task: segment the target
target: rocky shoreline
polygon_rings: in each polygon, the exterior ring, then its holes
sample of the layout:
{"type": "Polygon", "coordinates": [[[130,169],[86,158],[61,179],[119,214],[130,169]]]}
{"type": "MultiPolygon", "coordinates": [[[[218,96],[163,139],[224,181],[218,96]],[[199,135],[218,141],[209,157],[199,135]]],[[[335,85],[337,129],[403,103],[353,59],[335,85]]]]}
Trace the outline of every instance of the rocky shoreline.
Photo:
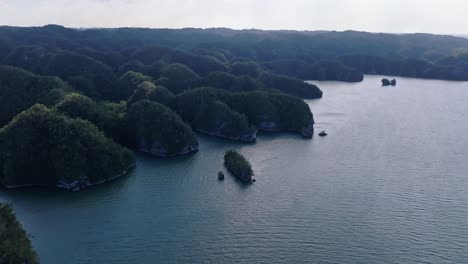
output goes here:
{"type": "Polygon", "coordinates": [[[92,183],[85,178],[68,183],[62,180],[55,184],[34,184],[12,185],[6,185],[5,188],[10,189],[14,189],[34,187],[54,187],[68,190],[74,192],[80,191],[86,188],[98,185],[109,182],[115,180],[124,176],[132,169],[137,166],[135,163],[131,165],[121,173],[115,176],[111,177],[107,179],[92,183]]]}
{"type": "Polygon", "coordinates": [[[244,183],[252,183],[253,181],[252,177],[254,174],[250,162],[241,154],[234,150],[230,150],[225,153],[224,158],[224,164],[228,171],[235,177],[244,183]]]}
{"type": "Polygon", "coordinates": [[[302,128],[301,135],[305,138],[312,138],[314,133],[314,125],[315,123],[313,119],[309,121],[308,125],[302,128]]]}
{"type": "Polygon", "coordinates": [[[294,130],[287,130],[281,129],[277,123],[273,121],[266,121],[260,122],[257,126],[258,129],[254,132],[250,134],[245,134],[238,137],[228,136],[221,133],[219,131],[211,132],[201,129],[196,129],[196,131],[210,136],[237,141],[243,142],[254,143],[257,138],[257,134],[259,131],[266,132],[288,132],[299,133],[302,137],[307,138],[312,138],[314,133],[314,126],[315,122],[312,118],[307,125],[303,127],[300,131],[294,130]]]}
{"type": "Polygon", "coordinates": [[[256,141],[257,135],[257,130],[252,133],[248,134],[245,134],[238,137],[234,137],[225,135],[219,132],[211,132],[200,129],[196,129],[196,131],[201,133],[206,134],[210,136],[221,138],[238,141],[252,143],[256,141]]]}
{"type": "Polygon", "coordinates": [[[197,146],[199,145],[189,145],[185,147],[180,151],[175,153],[168,154],[168,150],[160,145],[161,144],[152,144],[154,145],[150,148],[145,147],[141,146],[138,149],[138,151],[154,156],[162,158],[170,158],[182,155],[185,155],[198,152],[199,147],[197,146]]]}
{"type": "Polygon", "coordinates": [[[258,124],[258,128],[260,131],[267,132],[288,132],[299,133],[302,137],[307,138],[312,138],[314,133],[314,123],[315,125],[314,119],[310,120],[308,124],[301,129],[301,131],[293,130],[287,130],[281,129],[277,123],[272,121],[264,121],[258,124]]]}
{"type": "Polygon", "coordinates": [[[169,153],[169,150],[164,146],[158,140],[152,141],[149,145],[143,137],[138,140],[138,146],[135,147],[137,151],[153,156],[161,158],[170,158],[178,156],[185,155],[197,152],[199,148],[198,142],[190,144],[187,142],[185,146],[181,147],[181,149],[176,152],[169,153]]]}

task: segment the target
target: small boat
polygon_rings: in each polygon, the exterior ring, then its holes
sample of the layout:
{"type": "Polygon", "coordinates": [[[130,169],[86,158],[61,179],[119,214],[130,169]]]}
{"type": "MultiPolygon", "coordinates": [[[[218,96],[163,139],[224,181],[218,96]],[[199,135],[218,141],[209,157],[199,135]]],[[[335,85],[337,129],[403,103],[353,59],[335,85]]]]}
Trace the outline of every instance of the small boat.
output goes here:
{"type": "Polygon", "coordinates": [[[218,174],[218,179],[222,181],[223,180],[225,179],[225,176],[223,172],[219,171],[218,174]]]}
{"type": "Polygon", "coordinates": [[[319,136],[324,137],[328,135],[326,132],[327,131],[323,131],[319,133],[319,136]]]}

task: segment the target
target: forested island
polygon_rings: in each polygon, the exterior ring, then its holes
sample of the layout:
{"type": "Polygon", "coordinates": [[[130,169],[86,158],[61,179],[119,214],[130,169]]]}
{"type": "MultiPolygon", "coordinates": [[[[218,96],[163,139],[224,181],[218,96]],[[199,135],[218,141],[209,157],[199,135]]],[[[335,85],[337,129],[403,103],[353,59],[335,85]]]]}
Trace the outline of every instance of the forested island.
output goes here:
{"type": "Polygon", "coordinates": [[[38,256],[32,247],[31,242],[26,232],[16,218],[13,208],[9,204],[0,203],[0,263],[6,263],[37,264],[39,263],[38,256]]]}
{"type": "Polygon", "coordinates": [[[305,99],[319,99],[324,95],[319,87],[304,80],[330,80],[350,82],[361,82],[365,73],[454,80],[468,80],[468,40],[454,37],[421,34],[405,35],[375,34],[359,32],[315,32],[212,29],[149,29],[129,28],[107,29],[71,29],[56,25],[41,27],[0,27],[0,127],[0,183],[7,187],[38,186],[51,186],[77,190],[123,176],[135,164],[131,149],[165,158],[196,153],[199,148],[196,132],[236,141],[255,142],[259,131],[292,132],[310,139],[314,132],[314,117],[305,99]]]}
{"type": "Polygon", "coordinates": [[[251,183],[253,179],[251,178],[254,174],[250,162],[241,154],[234,150],[230,150],[225,153],[224,158],[224,163],[228,171],[234,176],[241,181],[245,183],[251,183]]]}

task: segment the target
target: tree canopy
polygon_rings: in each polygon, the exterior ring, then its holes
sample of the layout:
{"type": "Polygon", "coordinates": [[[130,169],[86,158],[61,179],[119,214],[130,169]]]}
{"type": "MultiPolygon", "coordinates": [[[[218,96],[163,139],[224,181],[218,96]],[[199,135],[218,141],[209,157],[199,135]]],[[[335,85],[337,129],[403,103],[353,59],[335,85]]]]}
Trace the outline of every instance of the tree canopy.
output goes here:
{"type": "Polygon", "coordinates": [[[58,111],[64,114],[69,117],[74,118],[81,118],[87,120],[94,120],[97,111],[97,107],[95,102],[89,98],[83,95],[76,93],[71,93],[67,95],[55,106],[58,111]]]}
{"type": "Polygon", "coordinates": [[[225,153],[224,158],[224,163],[229,172],[239,179],[240,180],[246,183],[248,183],[252,182],[253,171],[250,162],[242,155],[236,151],[234,150],[230,150],[225,153]]]}
{"type": "Polygon", "coordinates": [[[149,82],[144,82],[134,91],[133,95],[129,98],[128,103],[130,105],[138,101],[146,99],[155,102],[159,103],[171,108],[174,106],[175,100],[175,95],[171,93],[168,89],[162,86],[157,86],[153,83],[149,82]]]}
{"type": "Polygon", "coordinates": [[[87,121],[67,117],[42,105],[35,105],[17,116],[7,125],[0,129],[0,180],[2,184],[7,186],[36,185],[51,185],[70,184],[76,181],[83,181],[91,184],[107,180],[124,172],[133,164],[133,158],[131,153],[104,136],[94,125],[87,121]]]}
{"type": "Polygon", "coordinates": [[[189,67],[198,75],[203,77],[214,71],[232,72],[236,75],[246,74],[257,78],[256,64],[275,73],[305,80],[334,80],[354,82],[362,80],[362,74],[386,74],[390,71],[394,75],[453,80],[468,80],[468,74],[463,64],[468,46],[468,40],[459,37],[424,34],[379,34],[351,31],[340,32],[330,31],[280,31],[213,29],[145,29],[133,28],[80,30],[54,26],[32,28],[0,27],[0,59],[3,63],[24,68],[38,74],[57,75],[67,81],[73,81],[75,88],[94,98],[93,92],[100,96],[112,96],[112,84],[103,82],[113,78],[109,70],[118,76],[130,70],[140,72],[157,79],[164,64],[180,63],[189,67]],[[91,81],[87,83],[80,79],[76,73],[91,81]],[[88,64],[87,68],[74,66],[88,64]],[[48,68],[48,72],[41,71],[48,68]]]}
{"type": "Polygon", "coordinates": [[[276,89],[285,93],[303,98],[310,99],[315,99],[323,97],[323,92],[315,85],[311,84],[295,78],[282,75],[278,75],[269,73],[263,73],[259,79],[265,86],[271,88],[276,89]]]}
{"type": "MultiPolygon", "coordinates": [[[[249,125],[254,126],[261,130],[273,130],[268,128],[269,125],[274,125],[275,131],[288,131],[301,133],[302,129],[313,123],[313,116],[307,104],[299,98],[278,93],[271,93],[263,91],[258,91],[235,93],[213,88],[206,87],[187,91],[177,96],[176,100],[177,104],[176,109],[186,121],[193,125],[198,120],[197,115],[201,109],[213,107],[209,105],[215,100],[222,102],[234,112],[240,113],[246,117],[249,125]]],[[[239,116],[238,115],[219,115],[224,122],[228,122],[230,117],[239,116]]]]}
{"type": "Polygon", "coordinates": [[[119,82],[119,93],[120,95],[118,96],[119,100],[127,100],[140,85],[145,82],[152,82],[153,80],[152,78],[141,73],[139,72],[129,71],[120,77],[119,82]]]}
{"type": "Polygon", "coordinates": [[[0,263],[19,263],[38,264],[39,262],[38,256],[32,247],[30,239],[19,221],[18,221],[11,205],[3,203],[0,203],[0,263]]]}
{"type": "Polygon", "coordinates": [[[189,89],[195,88],[199,81],[199,77],[192,69],[185,65],[181,64],[170,64],[165,67],[162,71],[161,75],[161,79],[157,81],[157,84],[163,86],[167,87],[172,93],[177,94],[189,89]]]}
{"type": "Polygon", "coordinates": [[[0,127],[9,122],[14,116],[38,102],[48,105],[52,105],[59,101],[63,96],[63,95],[71,90],[69,86],[57,77],[45,77],[39,76],[27,71],[18,68],[7,66],[0,66],[0,127]]]}
{"type": "Polygon", "coordinates": [[[231,70],[232,74],[239,76],[245,75],[249,76],[253,78],[258,78],[262,71],[262,70],[259,65],[252,61],[247,61],[245,62],[236,62],[232,64],[231,65],[231,70]]]}
{"type": "Polygon", "coordinates": [[[158,103],[147,100],[142,100],[131,105],[128,113],[129,123],[133,131],[134,144],[138,150],[150,153],[154,155],[166,157],[193,152],[198,149],[198,142],[191,128],[175,113],[170,109],[165,106],[158,103]]]}

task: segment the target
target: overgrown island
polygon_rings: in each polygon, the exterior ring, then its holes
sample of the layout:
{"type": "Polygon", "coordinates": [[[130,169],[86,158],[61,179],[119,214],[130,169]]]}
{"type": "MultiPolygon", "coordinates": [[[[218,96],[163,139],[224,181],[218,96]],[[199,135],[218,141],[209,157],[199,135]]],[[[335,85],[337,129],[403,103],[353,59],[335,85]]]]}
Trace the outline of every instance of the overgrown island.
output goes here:
{"type": "Polygon", "coordinates": [[[225,153],[224,158],[224,163],[228,171],[234,176],[241,181],[245,183],[252,183],[253,180],[252,177],[254,174],[252,167],[249,161],[241,154],[234,150],[230,150],[225,153]]]}

